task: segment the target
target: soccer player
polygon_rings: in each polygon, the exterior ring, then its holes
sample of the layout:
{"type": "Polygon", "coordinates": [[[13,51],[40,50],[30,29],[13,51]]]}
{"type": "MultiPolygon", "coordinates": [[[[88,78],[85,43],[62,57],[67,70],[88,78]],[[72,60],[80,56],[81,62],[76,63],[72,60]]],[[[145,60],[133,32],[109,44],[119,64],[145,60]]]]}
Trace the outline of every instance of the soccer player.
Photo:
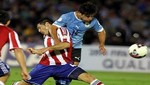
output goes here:
{"type": "MultiPolygon", "coordinates": [[[[25,56],[22,49],[21,48],[20,42],[18,38],[18,36],[16,32],[10,28],[8,26],[10,22],[10,18],[8,12],[3,10],[0,10],[0,53],[2,49],[5,44],[9,43],[9,47],[11,48],[8,48],[12,51],[14,51],[16,58],[19,64],[20,64],[21,70],[22,79],[25,80],[27,80],[29,77],[29,75],[27,71],[25,59],[25,56]]],[[[0,85],[4,85],[4,84],[7,80],[10,75],[10,69],[8,65],[1,60],[0,61],[0,85]]],[[[1,52],[0,55],[1,57],[1,52]]]]}
{"type": "MultiPolygon", "coordinates": [[[[32,48],[28,48],[29,50],[32,54],[36,54],[41,55],[42,59],[40,60],[39,65],[38,63],[30,73],[31,79],[30,79],[26,81],[20,81],[13,84],[14,85],[33,85],[31,84],[39,85],[43,85],[44,82],[50,77],[68,78],[77,80],[81,80],[85,82],[90,84],[91,85],[104,85],[102,82],[95,78],[91,75],[79,67],[72,64],[71,55],[72,43],[71,38],[69,32],[66,28],[62,27],[58,28],[57,31],[57,35],[60,41],[60,43],[56,44],[54,44],[54,40],[51,36],[51,27],[52,22],[48,19],[44,18],[46,19],[41,20],[37,25],[37,27],[38,31],[44,35],[44,48],[36,49],[32,48]]],[[[70,85],[68,84],[62,84],[65,85],[70,85]]]]}
{"type": "Polygon", "coordinates": [[[52,28],[53,30],[51,32],[52,37],[54,38],[55,44],[58,44],[60,42],[57,36],[56,35],[56,30],[58,27],[62,27],[66,26],[66,27],[69,31],[71,35],[73,42],[73,47],[72,58],[74,62],[74,65],[78,65],[81,60],[81,52],[83,36],[88,29],[93,29],[98,32],[99,42],[99,46],[100,52],[104,55],[106,54],[106,50],[104,46],[105,42],[105,38],[106,36],[104,28],[100,25],[99,21],[95,18],[94,17],[97,12],[97,9],[95,5],[89,2],[87,2],[83,4],[78,8],[80,9],[74,12],[70,12],[62,15],[59,19],[54,22],[52,28]]]}

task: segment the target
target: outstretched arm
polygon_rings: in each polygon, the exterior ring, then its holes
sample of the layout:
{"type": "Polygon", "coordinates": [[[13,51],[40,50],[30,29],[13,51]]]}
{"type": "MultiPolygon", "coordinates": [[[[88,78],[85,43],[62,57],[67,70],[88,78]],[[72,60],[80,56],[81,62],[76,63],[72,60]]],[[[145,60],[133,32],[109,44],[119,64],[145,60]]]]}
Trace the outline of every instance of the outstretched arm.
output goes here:
{"type": "Polygon", "coordinates": [[[57,44],[56,45],[44,48],[39,49],[29,48],[28,49],[32,54],[36,54],[41,55],[45,53],[46,51],[53,50],[60,50],[65,49],[70,47],[70,43],[66,42],[61,42],[57,44]]]}
{"type": "Polygon", "coordinates": [[[104,55],[106,54],[106,50],[104,44],[105,46],[105,43],[106,33],[104,29],[103,31],[98,33],[99,43],[100,47],[99,45],[100,52],[104,55]]]}

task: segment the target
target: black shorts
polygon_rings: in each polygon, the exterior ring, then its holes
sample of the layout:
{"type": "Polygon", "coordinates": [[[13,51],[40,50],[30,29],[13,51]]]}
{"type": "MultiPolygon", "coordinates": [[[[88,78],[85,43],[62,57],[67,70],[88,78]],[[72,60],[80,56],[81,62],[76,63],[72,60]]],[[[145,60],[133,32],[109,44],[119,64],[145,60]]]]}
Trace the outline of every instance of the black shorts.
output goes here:
{"type": "Polygon", "coordinates": [[[72,60],[75,62],[80,62],[81,60],[81,48],[73,48],[72,53],[72,60]]]}

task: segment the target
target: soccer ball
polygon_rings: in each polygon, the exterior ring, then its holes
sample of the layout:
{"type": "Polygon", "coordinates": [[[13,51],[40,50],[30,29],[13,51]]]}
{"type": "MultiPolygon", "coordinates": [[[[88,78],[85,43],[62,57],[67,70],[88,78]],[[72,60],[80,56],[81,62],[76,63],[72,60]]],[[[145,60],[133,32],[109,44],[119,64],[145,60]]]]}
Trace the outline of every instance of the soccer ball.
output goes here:
{"type": "Polygon", "coordinates": [[[129,55],[134,58],[142,58],[146,56],[148,51],[148,49],[146,45],[140,44],[134,44],[130,46],[128,50],[129,50],[129,55]]]}

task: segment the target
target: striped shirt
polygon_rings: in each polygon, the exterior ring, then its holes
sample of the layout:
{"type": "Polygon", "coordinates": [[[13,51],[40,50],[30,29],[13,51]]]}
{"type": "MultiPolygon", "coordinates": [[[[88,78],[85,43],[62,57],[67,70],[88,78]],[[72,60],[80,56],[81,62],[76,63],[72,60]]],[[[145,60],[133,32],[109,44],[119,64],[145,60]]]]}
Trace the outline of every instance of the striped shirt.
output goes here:
{"type": "MultiPolygon", "coordinates": [[[[46,53],[42,55],[42,60],[41,58],[40,64],[47,65],[63,65],[71,62],[71,55],[72,43],[71,38],[69,32],[66,28],[60,27],[62,28],[58,28],[57,31],[57,35],[61,42],[67,42],[71,44],[69,48],[61,50],[57,50],[53,51],[51,50],[44,52],[46,53]]],[[[49,47],[54,45],[54,41],[51,36],[46,35],[44,39],[44,45],[45,47],[49,47]]]]}
{"type": "Polygon", "coordinates": [[[12,50],[16,48],[21,48],[21,45],[19,40],[18,35],[15,31],[10,28],[5,26],[6,25],[0,24],[0,54],[1,56],[1,51],[4,45],[8,43],[9,43],[9,49],[12,50]]]}

